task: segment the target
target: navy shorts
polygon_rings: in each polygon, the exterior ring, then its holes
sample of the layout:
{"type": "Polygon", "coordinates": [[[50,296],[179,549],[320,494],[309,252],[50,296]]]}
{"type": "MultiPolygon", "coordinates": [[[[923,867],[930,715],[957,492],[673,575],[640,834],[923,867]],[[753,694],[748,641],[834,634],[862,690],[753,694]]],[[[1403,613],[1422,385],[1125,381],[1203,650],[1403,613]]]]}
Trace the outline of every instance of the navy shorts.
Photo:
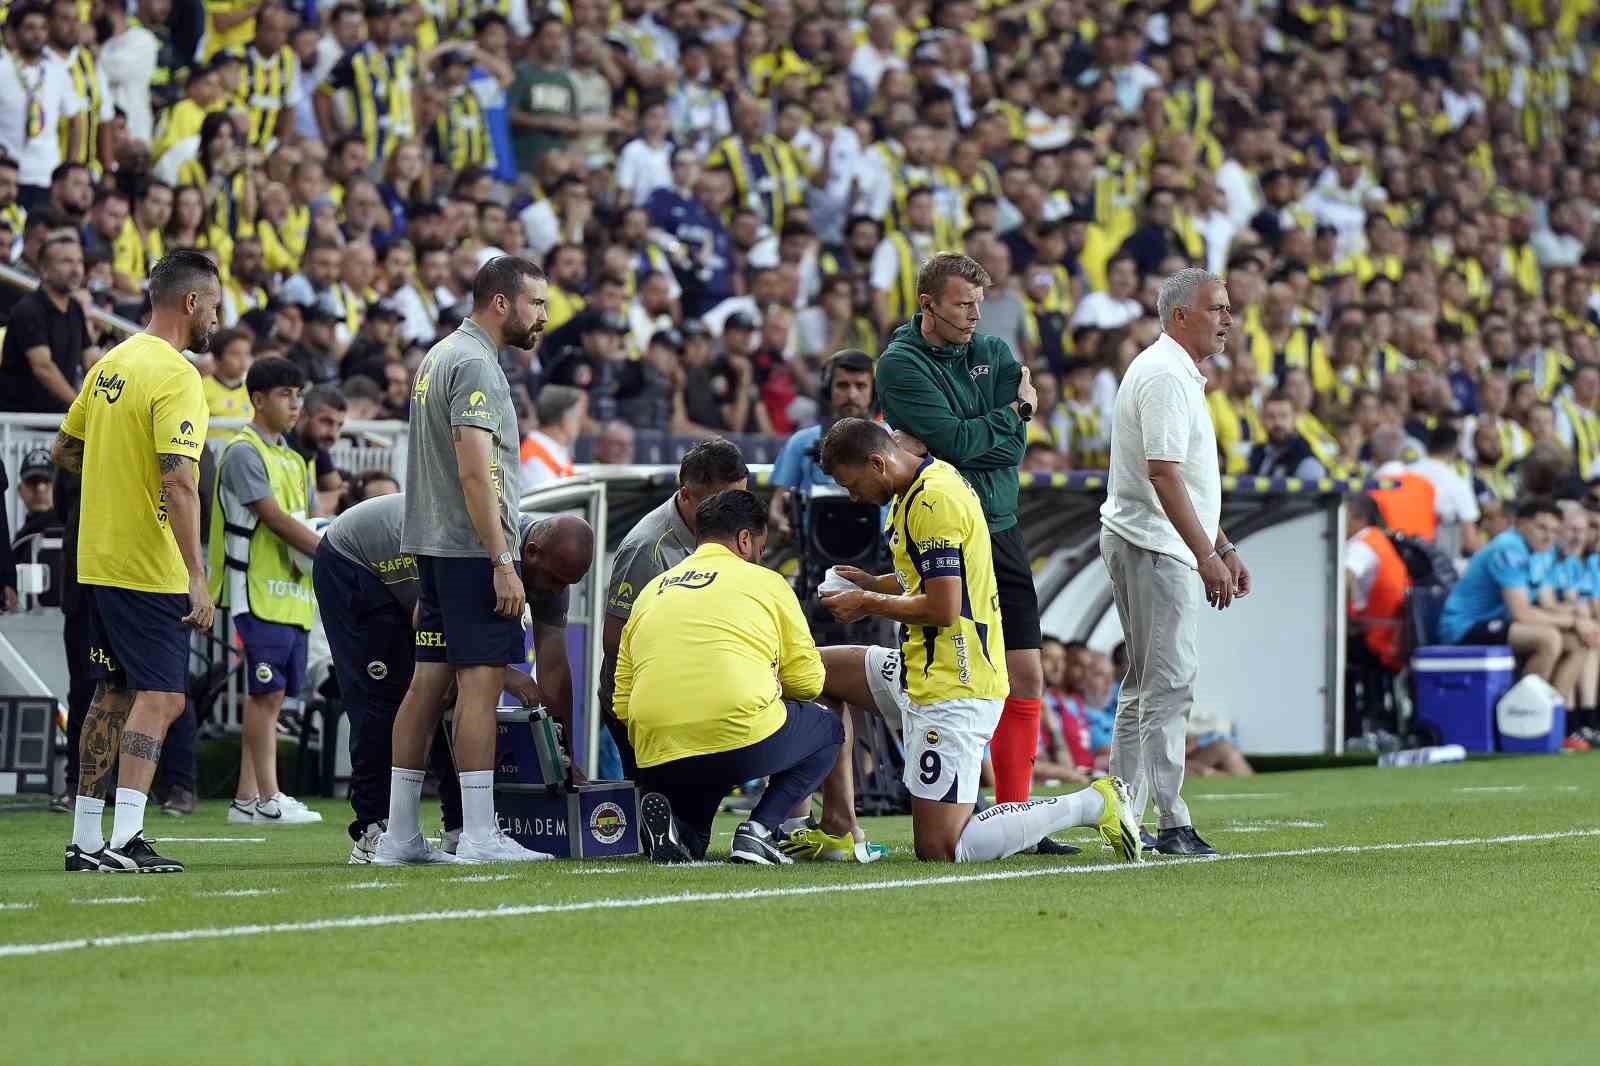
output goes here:
{"type": "Polygon", "coordinates": [[[409,613],[370,571],[340,554],[323,540],[314,559],[313,582],[344,709],[353,719],[370,711],[391,720],[408,688],[412,676],[414,636],[409,613]]]}
{"type": "Polygon", "coordinates": [[[282,691],[293,697],[300,695],[305,679],[309,631],[292,625],[264,621],[245,613],[234,616],[234,626],[242,639],[245,651],[248,695],[259,695],[282,691]]]}
{"type": "Polygon", "coordinates": [[[1509,619],[1498,619],[1476,623],[1468,629],[1456,643],[1460,645],[1492,646],[1509,644],[1509,619]]]}
{"type": "MultiPolygon", "coordinates": [[[[420,611],[415,640],[415,662],[447,662],[453,666],[503,666],[527,661],[526,635],[520,618],[504,618],[496,614],[492,563],[486,558],[415,556],[420,586],[419,605],[420,611]]],[[[512,564],[520,578],[521,563],[512,564]]]]}
{"type": "Polygon", "coordinates": [[[190,650],[190,629],[181,621],[190,611],[189,595],[142,592],[109,586],[82,585],[89,621],[90,677],[107,682],[110,687],[132,691],[187,693],[190,650]]]}

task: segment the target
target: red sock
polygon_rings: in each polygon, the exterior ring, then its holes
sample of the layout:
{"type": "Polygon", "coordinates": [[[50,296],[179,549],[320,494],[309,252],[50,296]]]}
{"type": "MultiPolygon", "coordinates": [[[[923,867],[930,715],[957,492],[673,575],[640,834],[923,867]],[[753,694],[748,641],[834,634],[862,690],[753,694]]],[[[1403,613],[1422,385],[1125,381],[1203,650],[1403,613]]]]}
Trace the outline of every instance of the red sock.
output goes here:
{"type": "Polygon", "coordinates": [[[990,748],[995,777],[995,797],[997,803],[1023,802],[1029,799],[1034,764],[1038,746],[1041,700],[1008,697],[1005,701],[1000,721],[991,740],[990,748]]]}

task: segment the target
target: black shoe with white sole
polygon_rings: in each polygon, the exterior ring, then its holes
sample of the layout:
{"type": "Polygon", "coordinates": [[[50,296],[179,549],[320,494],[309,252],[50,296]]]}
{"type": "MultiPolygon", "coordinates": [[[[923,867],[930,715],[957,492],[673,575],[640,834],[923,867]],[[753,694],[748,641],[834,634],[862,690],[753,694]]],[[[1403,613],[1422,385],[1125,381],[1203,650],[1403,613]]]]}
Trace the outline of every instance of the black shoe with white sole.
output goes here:
{"type": "Polygon", "coordinates": [[[776,838],[768,834],[764,835],[750,822],[745,822],[737,828],[733,838],[730,861],[737,863],[764,865],[792,865],[794,860],[782,851],[776,838]]]}
{"type": "Polygon", "coordinates": [[[104,848],[99,851],[91,852],[86,851],[74,844],[69,844],[65,851],[65,872],[99,872],[105,869],[103,862],[104,848]]]}
{"type": "Polygon", "coordinates": [[[669,800],[661,793],[645,793],[641,800],[641,821],[645,830],[643,843],[645,852],[653,862],[665,864],[691,862],[694,858],[679,839],[669,800]]]}
{"type": "Polygon", "coordinates": [[[1215,849],[1202,839],[1192,826],[1182,826],[1160,830],[1153,850],[1164,855],[1199,856],[1214,856],[1218,854],[1215,849]]]}
{"type": "Polygon", "coordinates": [[[106,847],[102,853],[103,868],[112,872],[159,873],[182,873],[186,867],[179,861],[158,855],[140,832],[136,834],[120,848],[106,847]]]}

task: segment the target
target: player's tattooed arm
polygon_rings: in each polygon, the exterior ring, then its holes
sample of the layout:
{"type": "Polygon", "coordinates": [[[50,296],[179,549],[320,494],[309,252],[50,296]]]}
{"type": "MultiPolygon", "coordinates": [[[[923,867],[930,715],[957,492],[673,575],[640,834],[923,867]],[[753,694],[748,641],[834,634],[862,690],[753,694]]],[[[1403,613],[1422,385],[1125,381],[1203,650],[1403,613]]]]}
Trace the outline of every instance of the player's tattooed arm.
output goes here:
{"type": "Polygon", "coordinates": [[[162,748],[161,739],[142,733],[129,731],[122,734],[120,750],[123,756],[146,759],[152,762],[158,762],[162,748]]]}
{"type": "Polygon", "coordinates": [[[52,459],[57,467],[75,473],[81,472],[84,450],[84,441],[59,430],[52,448],[52,459]]]}
{"type": "Polygon", "coordinates": [[[107,783],[115,763],[123,729],[131,708],[133,694],[127,690],[111,689],[103,681],[98,684],[95,695],[84,721],[80,741],[80,776],[78,794],[105,800],[107,783]]]}
{"type": "Polygon", "coordinates": [[[161,453],[158,458],[161,471],[164,475],[177,471],[184,463],[194,461],[184,456],[171,453],[161,453]]]}

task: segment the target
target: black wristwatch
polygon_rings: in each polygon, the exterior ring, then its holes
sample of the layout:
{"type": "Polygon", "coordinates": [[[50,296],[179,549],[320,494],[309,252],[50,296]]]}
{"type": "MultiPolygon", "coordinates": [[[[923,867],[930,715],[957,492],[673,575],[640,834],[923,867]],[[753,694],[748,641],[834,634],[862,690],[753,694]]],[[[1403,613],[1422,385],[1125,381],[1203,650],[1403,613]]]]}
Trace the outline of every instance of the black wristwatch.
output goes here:
{"type": "Polygon", "coordinates": [[[1017,412],[1021,421],[1025,423],[1030,422],[1034,413],[1034,405],[1026,401],[1017,400],[1017,412]]]}

